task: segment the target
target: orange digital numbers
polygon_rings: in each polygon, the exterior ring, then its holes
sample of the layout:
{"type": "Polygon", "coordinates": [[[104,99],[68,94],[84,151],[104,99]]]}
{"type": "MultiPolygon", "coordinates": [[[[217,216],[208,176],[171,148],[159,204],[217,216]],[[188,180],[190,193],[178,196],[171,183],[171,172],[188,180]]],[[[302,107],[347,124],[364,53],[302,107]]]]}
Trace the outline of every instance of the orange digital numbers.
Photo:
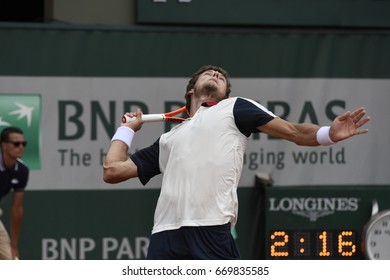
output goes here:
{"type": "Polygon", "coordinates": [[[284,231],[274,231],[270,238],[271,240],[271,251],[270,253],[272,257],[286,257],[289,255],[288,250],[289,235],[284,231]]]}
{"type": "Polygon", "coordinates": [[[357,244],[355,231],[349,230],[344,230],[340,231],[334,230],[323,230],[319,231],[311,230],[306,231],[284,230],[275,230],[270,232],[269,239],[269,250],[268,255],[272,258],[293,258],[297,259],[301,258],[312,259],[333,259],[352,258],[357,257],[357,244]]]}
{"type": "Polygon", "coordinates": [[[321,257],[327,257],[331,256],[331,252],[329,250],[329,244],[332,244],[328,242],[329,238],[333,238],[332,237],[331,235],[330,237],[327,231],[322,231],[317,235],[318,237],[317,241],[319,241],[320,246],[317,246],[319,250],[318,251],[318,255],[321,257]]]}
{"type": "Polygon", "coordinates": [[[338,236],[338,253],[342,255],[343,256],[348,257],[353,256],[356,252],[356,246],[354,242],[354,233],[351,231],[342,231],[338,236]]]}

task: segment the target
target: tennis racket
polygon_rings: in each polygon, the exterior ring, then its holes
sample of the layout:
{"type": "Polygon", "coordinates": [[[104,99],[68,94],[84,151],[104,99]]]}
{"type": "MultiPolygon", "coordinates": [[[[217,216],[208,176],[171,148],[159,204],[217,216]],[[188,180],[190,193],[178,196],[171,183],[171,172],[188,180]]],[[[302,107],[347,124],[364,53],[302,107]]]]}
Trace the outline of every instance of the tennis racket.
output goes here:
{"type": "MultiPolygon", "coordinates": [[[[142,121],[143,123],[156,122],[172,122],[179,123],[183,122],[186,118],[174,117],[177,115],[186,111],[186,107],[184,106],[176,110],[162,114],[143,114],[142,117],[142,121]]],[[[122,120],[123,123],[128,123],[133,121],[137,118],[133,117],[133,118],[126,115],[123,115],[122,120]]]]}

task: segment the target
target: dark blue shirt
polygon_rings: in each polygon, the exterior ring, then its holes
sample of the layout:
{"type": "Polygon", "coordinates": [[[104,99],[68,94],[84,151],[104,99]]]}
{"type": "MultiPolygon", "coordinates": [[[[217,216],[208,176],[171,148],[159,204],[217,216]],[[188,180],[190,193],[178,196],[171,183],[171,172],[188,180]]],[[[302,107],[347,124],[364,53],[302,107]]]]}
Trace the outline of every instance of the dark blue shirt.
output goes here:
{"type": "Polygon", "coordinates": [[[0,154],[0,200],[7,195],[12,188],[16,192],[20,192],[24,191],[28,181],[29,173],[29,169],[21,160],[17,160],[15,164],[12,169],[7,169],[4,164],[2,154],[0,154]]]}

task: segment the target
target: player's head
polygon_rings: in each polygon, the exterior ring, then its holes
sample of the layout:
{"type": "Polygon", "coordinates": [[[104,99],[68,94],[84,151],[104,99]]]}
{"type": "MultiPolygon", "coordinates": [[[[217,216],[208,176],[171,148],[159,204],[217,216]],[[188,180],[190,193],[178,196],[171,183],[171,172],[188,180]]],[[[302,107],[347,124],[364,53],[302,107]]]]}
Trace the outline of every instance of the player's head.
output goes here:
{"type": "Polygon", "coordinates": [[[17,158],[17,157],[21,157],[23,150],[23,148],[27,143],[24,138],[23,131],[20,129],[16,127],[7,127],[2,130],[0,137],[1,147],[2,151],[11,156],[17,158]]]}
{"type": "Polygon", "coordinates": [[[216,71],[220,73],[225,77],[226,81],[226,87],[225,98],[228,98],[231,91],[231,85],[230,76],[227,71],[220,67],[211,65],[205,65],[207,66],[203,66],[196,71],[191,77],[191,78],[188,83],[186,89],[185,100],[186,98],[186,106],[188,113],[190,109],[191,99],[191,95],[188,93],[195,88],[195,84],[196,84],[201,74],[207,71],[212,70],[216,71]]]}

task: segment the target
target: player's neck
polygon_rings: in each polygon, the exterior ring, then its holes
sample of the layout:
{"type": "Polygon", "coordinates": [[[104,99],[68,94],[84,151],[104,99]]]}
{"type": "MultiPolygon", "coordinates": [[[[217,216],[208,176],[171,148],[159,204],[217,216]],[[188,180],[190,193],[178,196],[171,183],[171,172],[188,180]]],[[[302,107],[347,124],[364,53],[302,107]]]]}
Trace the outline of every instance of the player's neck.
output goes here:
{"type": "Polygon", "coordinates": [[[202,105],[203,103],[212,102],[219,102],[213,99],[199,99],[194,102],[191,102],[191,107],[190,112],[191,117],[195,115],[195,114],[202,105]]]}
{"type": "Polygon", "coordinates": [[[191,116],[192,117],[202,105],[203,103],[214,102],[219,102],[220,100],[213,95],[209,95],[205,94],[206,95],[200,95],[199,97],[193,96],[192,100],[191,101],[191,106],[190,110],[191,116]]]}

